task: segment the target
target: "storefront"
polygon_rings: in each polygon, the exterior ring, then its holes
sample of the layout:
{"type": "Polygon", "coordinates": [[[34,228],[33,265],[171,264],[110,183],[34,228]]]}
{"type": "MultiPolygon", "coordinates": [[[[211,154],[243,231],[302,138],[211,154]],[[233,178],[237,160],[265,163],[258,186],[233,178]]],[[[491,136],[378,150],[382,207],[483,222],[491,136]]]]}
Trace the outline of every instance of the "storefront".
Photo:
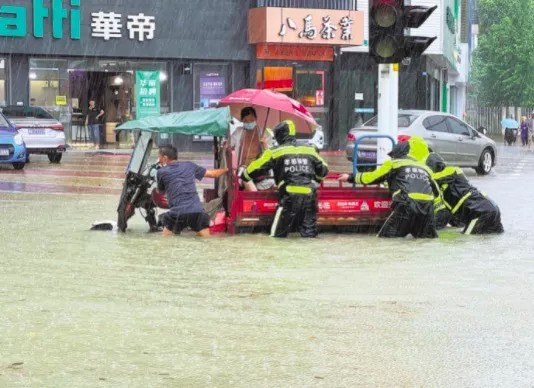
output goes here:
{"type": "Polygon", "coordinates": [[[270,89],[286,94],[305,105],[322,127],[325,134],[325,142],[330,145],[334,137],[334,120],[333,116],[334,94],[334,64],[338,47],[359,45],[363,44],[363,11],[263,7],[249,10],[249,43],[255,45],[255,57],[252,62],[255,70],[255,84],[257,88],[270,89]]]}
{"type": "MultiPolygon", "coordinates": [[[[101,132],[103,143],[111,147],[117,146],[117,141],[128,147],[129,138],[116,138],[113,129],[121,122],[137,118],[148,112],[166,113],[172,111],[207,108],[215,105],[220,98],[234,90],[250,86],[250,52],[246,36],[247,16],[240,0],[230,0],[223,2],[178,0],[160,2],[155,6],[142,0],[76,0],[66,1],[4,0],[0,6],[0,104],[5,105],[37,105],[45,107],[63,123],[69,144],[85,142],[87,136],[83,125],[89,100],[94,99],[97,106],[105,111],[101,132]],[[142,79],[148,74],[151,80],[142,79]]],[[[184,139],[179,149],[186,150],[204,149],[209,144],[184,139]]]]}

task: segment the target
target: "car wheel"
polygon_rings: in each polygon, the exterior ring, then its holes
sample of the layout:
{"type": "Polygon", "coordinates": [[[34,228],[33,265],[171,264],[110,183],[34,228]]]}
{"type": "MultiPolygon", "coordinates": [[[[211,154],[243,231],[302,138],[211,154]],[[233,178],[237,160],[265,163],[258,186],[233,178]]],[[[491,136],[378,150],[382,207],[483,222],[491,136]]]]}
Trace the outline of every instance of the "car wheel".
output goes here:
{"type": "Polygon", "coordinates": [[[26,163],[25,161],[26,164],[30,163],[30,156],[28,153],[26,157],[26,163]]]}
{"type": "Polygon", "coordinates": [[[62,158],[62,153],[59,153],[56,152],[48,154],[48,156],[50,163],[52,163],[56,164],[60,163],[60,162],[62,158]]]}
{"type": "Polygon", "coordinates": [[[20,170],[24,169],[25,165],[25,163],[13,163],[13,166],[15,170],[20,170]]]}
{"type": "Polygon", "coordinates": [[[480,156],[479,166],[474,170],[480,175],[488,175],[491,171],[493,167],[494,156],[493,155],[492,151],[489,149],[485,149],[482,153],[481,158],[480,156]]]}

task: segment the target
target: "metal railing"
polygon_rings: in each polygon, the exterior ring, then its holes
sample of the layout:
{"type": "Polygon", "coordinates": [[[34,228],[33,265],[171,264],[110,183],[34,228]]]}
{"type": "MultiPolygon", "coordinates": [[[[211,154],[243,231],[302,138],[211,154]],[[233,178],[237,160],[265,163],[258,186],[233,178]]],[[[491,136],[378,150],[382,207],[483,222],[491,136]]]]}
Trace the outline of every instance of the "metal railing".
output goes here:
{"type": "Polygon", "coordinates": [[[465,119],[466,122],[476,129],[483,127],[487,129],[487,133],[491,135],[501,135],[502,133],[501,121],[506,117],[506,118],[510,116],[519,122],[522,116],[530,117],[531,112],[533,112],[534,108],[523,107],[519,108],[515,108],[511,110],[507,108],[503,118],[503,108],[499,107],[482,107],[480,108],[472,108],[467,110],[467,116],[465,119]]]}

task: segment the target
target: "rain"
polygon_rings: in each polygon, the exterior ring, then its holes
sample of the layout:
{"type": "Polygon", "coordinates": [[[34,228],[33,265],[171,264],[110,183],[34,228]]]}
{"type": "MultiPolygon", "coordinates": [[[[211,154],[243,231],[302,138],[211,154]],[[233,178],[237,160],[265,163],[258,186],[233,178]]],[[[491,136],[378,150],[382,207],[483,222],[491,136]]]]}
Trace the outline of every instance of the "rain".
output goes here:
{"type": "MultiPolygon", "coordinates": [[[[395,20],[407,28],[379,30],[372,17],[386,15],[391,2],[383,0],[157,0],[2,0],[0,10],[0,387],[469,387],[530,387],[534,380],[533,294],[534,166],[534,92],[531,88],[534,2],[514,0],[398,0],[392,7],[419,6],[417,17],[395,20]],[[407,143],[419,136],[452,167],[459,167],[471,185],[500,210],[504,233],[481,235],[463,233],[470,225],[455,226],[452,218],[435,239],[377,237],[396,205],[389,181],[364,185],[357,174],[346,184],[337,180],[345,174],[367,173],[391,162],[388,153],[395,143],[407,143]],[[171,165],[194,166],[195,192],[186,195],[199,198],[209,219],[209,238],[197,236],[193,221],[177,236],[165,236],[168,219],[162,215],[175,205],[160,177],[171,165]],[[274,238],[282,200],[305,188],[313,193],[319,236],[301,239],[298,216],[288,238],[274,238]],[[309,172],[308,166],[327,165],[326,177],[316,176],[292,194],[278,178],[277,160],[284,158],[282,129],[299,152],[280,164],[285,174],[309,172]],[[267,160],[272,155],[266,174],[273,184],[264,190],[254,168],[267,160]],[[383,35],[404,34],[399,46],[377,44],[383,35]],[[177,163],[159,150],[170,144],[178,150],[177,163]],[[260,157],[259,161],[240,165],[242,153],[260,157]],[[254,118],[240,117],[244,107],[254,106],[254,118]],[[382,2],[387,3],[384,13],[369,11],[382,2]]],[[[416,177],[428,171],[425,162],[408,159],[418,167],[416,177]]],[[[431,170],[426,181],[437,179],[431,170]]],[[[443,198],[448,187],[438,187],[443,198]]]]}

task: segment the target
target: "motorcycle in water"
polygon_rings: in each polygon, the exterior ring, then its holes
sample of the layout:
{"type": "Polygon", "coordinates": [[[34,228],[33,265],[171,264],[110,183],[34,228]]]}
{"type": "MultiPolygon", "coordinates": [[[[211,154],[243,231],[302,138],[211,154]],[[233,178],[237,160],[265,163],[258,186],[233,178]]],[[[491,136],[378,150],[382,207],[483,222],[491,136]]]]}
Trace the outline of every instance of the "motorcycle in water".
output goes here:
{"type": "Polygon", "coordinates": [[[127,174],[124,184],[117,211],[118,215],[117,227],[119,231],[125,232],[127,228],[127,222],[135,213],[135,209],[139,209],[141,214],[149,225],[150,232],[155,232],[160,230],[156,216],[156,207],[167,209],[168,205],[166,197],[164,194],[158,192],[156,188],[156,175],[157,171],[161,166],[157,163],[149,166],[146,174],[141,174],[130,171],[127,174]]]}

